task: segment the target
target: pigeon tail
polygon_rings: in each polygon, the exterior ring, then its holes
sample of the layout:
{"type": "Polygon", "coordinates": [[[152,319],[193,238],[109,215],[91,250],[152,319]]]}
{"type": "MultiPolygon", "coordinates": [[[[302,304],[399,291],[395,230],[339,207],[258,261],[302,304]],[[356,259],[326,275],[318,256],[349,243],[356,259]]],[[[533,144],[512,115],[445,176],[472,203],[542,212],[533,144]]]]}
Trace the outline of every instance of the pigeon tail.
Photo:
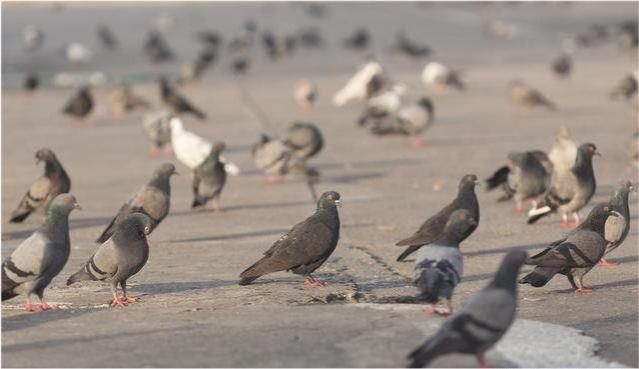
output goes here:
{"type": "Polygon", "coordinates": [[[93,278],[87,273],[86,268],[86,266],[79,270],[79,271],[72,275],[67,279],[66,284],[68,286],[80,281],[87,280],[92,280],[93,278]]]}
{"type": "Polygon", "coordinates": [[[2,284],[2,301],[4,301],[15,297],[19,295],[14,290],[19,284],[10,279],[6,276],[4,272],[4,268],[3,267],[2,284]]]}
{"type": "Polygon", "coordinates": [[[397,262],[403,261],[411,254],[419,249],[422,245],[410,245],[405,251],[400,254],[396,260],[397,262]]]}
{"type": "Polygon", "coordinates": [[[20,223],[26,219],[31,213],[33,209],[17,209],[12,215],[12,216],[9,221],[11,223],[20,223]],[[21,210],[18,213],[17,210],[21,210]]]}
{"type": "Polygon", "coordinates": [[[534,270],[519,280],[518,283],[523,284],[529,284],[534,287],[541,287],[547,284],[554,276],[554,275],[561,270],[557,268],[543,267],[536,267],[534,270]]]}
{"type": "Polygon", "coordinates": [[[107,241],[110,238],[114,231],[114,227],[115,221],[117,217],[114,217],[106,228],[96,241],[98,243],[103,243],[107,241]]]}
{"type": "Polygon", "coordinates": [[[197,207],[202,206],[206,204],[206,199],[200,196],[196,196],[194,199],[192,205],[191,203],[191,207],[192,209],[197,207]]]}
{"type": "Polygon", "coordinates": [[[510,170],[508,166],[503,166],[496,171],[493,176],[485,180],[487,187],[486,186],[487,191],[494,189],[500,185],[507,182],[508,177],[510,170]]]}
{"type": "Polygon", "coordinates": [[[532,224],[543,217],[549,215],[551,212],[552,208],[548,206],[544,206],[539,208],[531,209],[528,214],[529,215],[529,219],[527,220],[527,224],[532,224]]]}
{"type": "Polygon", "coordinates": [[[423,268],[420,273],[419,278],[414,282],[420,291],[419,298],[423,301],[429,303],[435,303],[439,300],[439,296],[442,285],[443,279],[443,275],[439,272],[437,268],[423,268]]]}

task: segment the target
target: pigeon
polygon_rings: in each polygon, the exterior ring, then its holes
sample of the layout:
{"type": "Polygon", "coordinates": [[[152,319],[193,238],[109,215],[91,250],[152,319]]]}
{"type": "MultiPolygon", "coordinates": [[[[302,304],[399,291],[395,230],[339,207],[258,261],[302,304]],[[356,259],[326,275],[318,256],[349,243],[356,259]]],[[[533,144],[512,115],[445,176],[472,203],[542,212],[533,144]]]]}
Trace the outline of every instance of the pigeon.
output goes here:
{"type": "Polygon", "coordinates": [[[250,66],[250,59],[246,56],[239,56],[234,59],[231,65],[232,70],[235,74],[239,75],[243,75],[246,74],[250,66]]]}
{"type": "Polygon", "coordinates": [[[276,241],[264,254],[265,256],[240,274],[240,285],[247,285],[263,275],[279,271],[291,271],[296,274],[302,275],[306,278],[304,284],[310,286],[325,286],[324,282],[315,279],[311,274],[324,263],[336,248],[339,238],[340,223],[338,214],[337,206],[341,206],[340,195],[334,191],[329,191],[322,194],[317,203],[317,208],[314,214],[296,225],[288,232],[276,241]]]}
{"type": "Polygon", "coordinates": [[[287,136],[284,142],[286,146],[290,147],[299,158],[306,160],[318,154],[324,148],[324,141],[322,133],[317,126],[311,123],[298,122],[294,122],[289,127],[287,136]]]}
{"type": "MultiPolygon", "coordinates": [[[[212,143],[197,135],[184,129],[182,121],[177,117],[170,118],[171,137],[171,141],[175,155],[179,161],[188,167],[193,170],[205,161],[209,155],[213,146],[212,143]]],[[[219,159],[224,163],[226,172],[232,175],[238,175],[240,171],[239,167],[232,162],[228,162],[222,157],[219,159]]]]}
{"type": "Polygon", "coordinates": [[[427,302],[430,314],[434,312],[443,315],[450,315],[453,311],[451,301],[454,288],[460,281],[463,276],[463,269],[462,254],[459,248],[460,242],[470,227],[476,227],[477,223],[471,216],[470,212],[465,209],[458,209],[451,214],[439,238],[427,247],[423,247],[418,251],[415,262],[415,272],[414,283],[419,290],[418,300],[427,302]],[[442,311],[437,310],[434,306],[440,299],[445,299],[446,310],[442,311]]]}
{"type": "Polygon", "coordinates": [[[137,110],[143,110],[149,108],[150,106],[149,102],[142,98],[134,94],[130,86],[130,85],[123,83],[116,86],[109,95],[108,98],[114,108],[115,114],[117,118],[123,117],[125,113],[131,112],[137,110]]]}
{"type": "Polygon", "coordinates": [[[613,210],[606,204],[600,204],[593,208],[584,222],[576,229],[565,237],[552,243],[545,249],[527,260],[526,264],[538,266],[518,282],[524,284],[528,283],[535,287],[540,287],[544,285],[557,273],[566,274],[576,292],[591,292],[583,283],[583,276],[597,264],[604,255],[608,244],[619,242],[627,222],[619,212],[613,210]]]}
{"type": "Polygon", "coordinates": [[[207,159],[194,170],[194,175],[192,189],[193,189],[194,199],[192,203],[191,208],[205,205],[209,200],[213,199],[213,208],[214,212],[220,212],[219,198],[226,181],[226,171],[223,164],[220,160],[220,154],[226,147],[222,141],[214,144],[207,159]]]}
{"type": "Polygon", "coordinates": [[[558,78],[565,78],[569,77],[572,71],[572,67],[573,63],[571,56],[565,53],[563,53],[553,60],[551,64],[551,69],[558,78]]]}
{"type": "Polygon", "coordinates": [[[177,173],[173,164],[169,163],[164,163],[155,170],[150,181],[134,193],[120,209],[116,215],[95,242],[100,243],[104,243],[111,237],[128,215],[136,212],[145,214],[150,217],[152,222],[151,230],[152,232],[168,214],[170,206],[170,196],[171,192],[170,181],[170,177],[177,173]]]}
{"type": "Polygon", "coordinates": [[[40,76],[36,73],[28,73],[25,77],[23,83],[23,87],[28,98],[32,97],[35,92],[40,86],[40,76]]]}
{"type": "Polygon", "coordinates": [[[635,71],[622,79],[615,88],[611,91],[610,96],[612,100],[616,99],[623,98],[629,101],[637,94],[638,84],[637,80],[638,78],[639,72],[635,71]]]}
{"type": "Polygon", "coordinates": [[[381,65],[375,61],[370,61],[357,71],[355,75],[346,83],[346,85],[333,96],[333,105],[340,107],[352,100],[357,100],[366,101],[383,90],[386,85],[388,85],[388,80],[381,65]]]}
{"type": "Polygon", "coordinates": [[[344,40],[344,44],[347,48],[359,50],[368,48],[371,41],[371,38],[368,31],[364,28],[357,28],[353,33],[353,34],[344,40]]]}
{"type": "Polygon", "coordinates": [[[142,123],[144,131],[153,144],[153,146],[149,150],[149,156],[157,156],[160,150],[171,150],[171,130],[170,121],[173,117],[173,114],[167,111],[158,111],[145,115],[142,123]]]}
{"type": "Polygon", "coordinates": [[[97,29],[97,34],[98,38],[104,47],[109,50],[114,50],[117,46],[118,42],[109,27],[105,25],[99,25],[97,29]]]}
{"type": "Polygon", "coordinates": [[[222,36],[218,32],[205,30],[206,31],[201,31],[196,34],[197,39],[204,44],[207,49],[211,49],[215,50],[222,45],[222,36]]]}
{"type": "Polygon", "coordinates": [[[439,62],[429,62],[424,68],[422,72],[421,79],[423,84],[428,87],[433,87],[437,90],[442,91],[452,88],[461,91],[465,89],[465,85],[459,76],[459,72],[439,62]]]}
{"type": "Polygon", "coordinates": [[[290,173],[303,174],[309,179],[319,177],[319,173],[316,169],[306,166],[305,161],[295,154],[295,149],[288,146],[285,141],[272,138],[265,134],[261,134],[260,141],[253,145],[252,154],[256,166],[264,172],[266,176],[265,183],[270,184],[283,183],[285,175],[290,173]]]}
{"type": "Polygon", "coordinates": [[[93,98],[88,86],[84,86],[79,89],[72,97],[64,108],[62,112],[75,118],[77,123],[81,124],[85,124],[87,117],[91,112],[94,106],[93,98]]]}
{"type": "Polygon", "coordinates": [[[160,93],[162,101],[176,114],[188,113],[193,115],[202,120],[206,120],[206,115],[194,106],[180,94],[172,88],[166,78],[160,78],[160,93]]]}
{"type": "Polygon", "coordinates": [[[516,152],[512,152],[508,154],[509,163],[496,171],[491,178],[486,180],[488,192],[500,185],[506,194],[498,201],[504,201],[514,197],[516,202],[516,212],[523,212],[523,200],[530,200],[535,209],[537,206],[537,197],[545,192],[550,182],[552,171],[552,164],[549,160],[547,154],[539,150],[534,151],[516,152]]]}
{"type": "MultiPolygon", "coordinates": [[[[477,176],[473,174],[469,174],[462,177],[460,182],[457,196],[453,201],[423,223],[419,229],[410,237],[396,243],[397,246],[409,246],[397,259],[397,261],[402,261],[408,256],[422,247],[435,241],[440,238],[445,227],[451,215],[455,210],[464,209],[468,210],[472,218],[479,224],[479,204],[475,192],[475,187],[478,182],[477,176]]],[[[473,233],[477,225],[468,228],[459,242],[464,240],[473,233]]]]}
{"type": "Polygon", "coordinates": [[[33,182],[25,195],[24,195],[16,209],[12,211],[10,221],[12,223],[19,223],[23,221],[35,210],[39,210],[44,217],[51,201],[60,194],[69,192],[71,187],[71,180],[61,164],[58,160],[54,152],[47,148],[42,148],[35,153],[36,163],[43,161],[45,162],[45,169],[44,174],[33,182]]]}
{"type": "Polygon", "coordinates": [[[174,58],[174,54],[168,45],[166,41],[162,35],[158,30],[151,30],[148,34],[145,42],[143,48],[143,50],[148,60],[153,63],[158,63],[172,60],[174,58]]]}
{"type": "Polygon", "coordinates": [[[93,51],[86,46],[80,43],[75,42],[67,44],[64,51],[67,61],[73,64],[87,64],[91,62],[93,58],[93,51]]]}
{"type": "Polygon", "coordinates": [[[217,57],[217,53],[210,47],[203,50],[199,53],[195,62],[193,66],[193,70],[194,78],[197,79],[201,78],[205,71],[212,67],[217,57]]]}
{"type": "Polygon", "coordinates": [[[70,243],[68,221],[68,216],[73,209],[81,209],[75,198],[69,194],[59,194],[50,204],[47,210],[46,222],[29,237],[20,244],[10,256],[2,262],[2,301],[8,300],[21,294],[26,295],[25,311],[36,311],[56,309],[58,308],[47,304],[44,298],[44,290],[63,268],[69,258],[70,250],[70,243]],[[41,302],[39,306],[32,306],[32,297],[35,293],[41,302]]]}
{"type": "Polygon", "coordinates": [[[514,24],[505,22],[500,20],[492,20],[485,26],[484,31],[489,38],[505,40],[511,40],[515,38],[519,33],[517,28],[514,24]]]}
{"type": "MultiPolygon", "coordinates": [[[[625,240],[629,232],[631,221],[628,199],[630,191],[637,191],[637,188],[629,181],[625,180],[620,183],[618,187],[613,193],[608,203],[610,209],[620,214],[623,218],[625,226],[619,235],[610,235],[606,232],[606,239],[608,243],[606,246],[605,255],[611,252],[621,245],[625,240]]],[[[615,266],[619,264],[608,262],[603,256],[600,261],[600,265],[605,266],[615,266]]]]}
{"type": "Polygon", "coordinates": [[[577,157],[575,163],[570,171],[564,175],[552,175],[551,184],[547,190],[542,201],[535,208],[530,210],[528,214],[529,218],[527,223],[532,224],[541,218],[555,212],[559,212],[562,216],[562,224],[566,227],[574,227],[578,226],[580,222],[577,212],[583,208],[591,200],[596,188],[596,182],[594,172],[592,165],[592,157],[595,155],[600,155],[595,145],[591,143],[585,143],[578,148],[577,157]],[[568,219],[568,213],[572,213],[574,222],[569,224],[568,219]]]}
{"type": "Polygon", "coordinates": [[[558,131],[555,138],[555,142],[548,154],[548,157],[552,165],[553,172],[557,175],[561,176],[570,171],[574,165],[577,155],[577,150],[578,146],[576,141],[572,137],[569,129],[565,126],[561,126],[558,131]]]}
{"type": "MultiPolygon", "coordinates": [[[[432,125],[434,118],[434,108],[431,100],[427,97],[422,97],[416,103],[402,107],[392,114],[379,115],[374,113],[372,116],[366,117],[364,122],[360,117],[360,124],[368,124],[371,132],[376,135],[384,135],[399,134],[409,136],[415,136],[426,130],[432,125]]],[[[414,148],[424,147],[424,143],[421,139],[413,138],[410,145],[414,148]]]]}
{"type": "Polygon", "coordinates": [[[394,51],[415,59],[428,57],[431,53],[431,49],[425,45],[420,45],[411,40],[407,37],[403,31],[398,33],[396,37],[395,44],[391,46],[394,51]]]}
{"type": "Polygon", "coordinates": [[[294,95],[295,100],[302,110],[306,112],[310,110],[317,99],[318,94],[317,87],[315,84],[308,80],[301,80],[295,88],[294,95]]]}
{"type": "Polygon", "coordinates": [[[555,103],[554,103],[544,96],[538,91],[519,80],[513,80],[508,85],[508,93],[512,102],[518,105],[529,108],[543,107],[551,111],[557,110],[555,103]]]}
{"type": "Polygon", "coordinates": [[[517,288],[516,279],[519,271],[527,256],[526,252],[521,250],[511,250],[503,259],[491,283],[479,291],[464,303],[463,307],[453,315],[447,319],[435,335],[409,354],[408,358],[410,362],[409,367],[414,368],[424,367],[437,357],[451,353],[474,354],[483,368],[489,367],[483,355],[502,338],[512,324],[516,316],[517,296],[517,288]]]}
{"type": "Polygon", "coordinates": [[[301,29],[298,33],[298,38],[301,46],[309,48],[319,48],[323,46],[325,42],[321,35],[319,29],[312,27],[301,29]]]}
{"type": "Polygon", "coordinates": [[[25,47],[28,51],[34,51],[40,48],[44,42],[45,35],[43,31],[38,27],[34,25],[29,25],[24,28],[23,33],[23,40],[25,47]]]}
{"type": "Polygon", "coordinates": [[[124,307],[130,302],[138,301],[136,297],[127,295],[126,288],[126,283],[128,279],[139,272],[147,262],[149,254],[149,246],[147,238],[155,226],[155,221],[145,214],[136,212],[126,215],[122,221],[117,225],[111,237],[100,245],[96,251],[79,271],[69,277],[66,284],[68,286],[80,281],[92,280],[105,282],[109,283],[113,296],[112,306],[124,307]],[[118,296],[117,289],[118,283],[122,288],[122,296],[118,296]]]}

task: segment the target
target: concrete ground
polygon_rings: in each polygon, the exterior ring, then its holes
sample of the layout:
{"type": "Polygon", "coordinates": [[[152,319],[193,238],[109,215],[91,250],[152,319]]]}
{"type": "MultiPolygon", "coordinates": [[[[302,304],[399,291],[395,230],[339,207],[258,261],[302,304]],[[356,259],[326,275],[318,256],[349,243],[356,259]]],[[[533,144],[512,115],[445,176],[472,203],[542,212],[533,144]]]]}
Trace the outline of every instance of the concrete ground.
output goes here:
{"type": "MultiPolygon", "coordinates": [[[[241,175],[229,178],[222,197],[223,213],[190,210],[191,196],[188,169],[171,157],[164,159],[176,163],[181,175],[172,179],[171,213],[150,237],[151,253],[147,266],[131,280],[130,292],[142,300],[121,310],[107,307],[110,294],[106,286],[88,283],[66,287],[63,282],[96,250],[95,239],[128,195],[146,181],[162,160],[149,158],[139,113],[116,122],[106,101],[107,88],[96,88],[97,109],[88,128],[75,128],[58,112],[72,90],[46,87],[31,101],[25,100],[21,91],[8,83],[2,85],[2,253],[5,258],[39,225],[35,216],[20,224],[6,224],[6,219],[41,168],[33,166],[35,150],[44,146],[54,150],[72,178],[72,191],[85,210],[70,215],[72,252],[66,267],[46,291],[47,300],[68,307],[56,312],[24,313],[19,298],[2,304],[3,367],[136,367],[140,366],[185,367],[219,366],[294,367],[405,366],[407,354],[434,332],[444,319],[427,315],[413,300],[412,263],[394,262],[401,249],[392,244],[413,232],[424,220],[455,196],[458,179],[468,172],[486,179],[512,150],[549,149],[558,126],[567,125],[579,142],[594,142],[603,155],[594,160],[598,188],[592,203],[605,201],[621,178],[636,179],[625,150],[637,122],[637,111],[628,103],[610,101],[606,93],[637,63],[636,56],[621,54],[612,44],[578,52],[574,75],[567,81],[557,81],[546,67],[556,50],[543,44],[533,52],[482,53],[459,58],[469,90],[432,96],[436,109],[436,124],[423,135],[426,145],[420,150],[410,149],[407,138],[373,137],[353,124],[362,107],[355,103],[339,109],[332,106],[329,98],[346,81],[361,55],[349,54],[337,60],[321,53],[298,55],[275,64],[258,58],[254,70],[244,79],[233,79],[222,64],[201,83],[187,85],[181,90],[211,117],[204,124],[185,117],[185,127],[209,139],[227,142],[226,157],[243,168],[241,175]],[[327,146],[313,162],[323,174],[318,190],[336,190],[343,196],[341,241],[333,255],[317,274],[329,284],[324,288],[303,287],[301,277],[285,273],[269,275],[248,286],[237,286],[239,273],[258,258],[278,237],[314,211],[305,183],[295,177],[281,185],[265,186],[249,152],[262,128],[245,107],[238,89],[240,85],[248,90],[272,123],[271,132],[282,134],[293,119],[315,122],[323,131],[327,146]],[[509,104],[504,91],[508,80],[522,77],[558,103],[558,112],[521,110],[509,104]],[[292,89],[299,77],[310,76],[319,84],[320,102],[310,113],[302,113],[292,100],[292,89]]],[[[633,224],[626,242],[609,257],[621,265],[615,268],[596,268],[585,278],[594,291],[589,294],[575,294],[559,276],[541,290],[526,285],[519,289],[518,320],[510,334],[488,357],[496,366],[637,366],[638,324],[636,195],[631,196],[633,224]]],[[[464,280],[455,291],[455,308],[489,281],[505,252],[515,247],[535,252],[565,233],[556,216],[529,226],[511,203],[496,203],[497,195],[477,188],[481,209],[480,227],[461,247],[467,259],[464,280]]],[[[506,13],[531,27],[535,14],[549,14],[551,32],[561,32],[558,12],[622,21],[637,5],[575,5],[568,10],[552,7],[532,8],[528,19],[523,5],[506,13]]],[[[418,79],[423,64],[384,55],[384,63],[393,78],[410,86],[409,102],[426,92],[418,79]]],[[[472,358],[453,355],[432,363],[439,366],[476,366],[472,358]]],[[[155,84],[140,84],[134,90],[160,105],[155,84]]],[[[460,18],[473,26],[472,11],[462,8],[460,18]]],[[[3,69],[3,75],[19,72],[19,63],[3,69]]],[[[583,25],[571,17],[570,30],[583,25]]],[[[436,8],[431,17],[451,10],[436,8]]],[[[3,6],[3,31],[8,10],[3,6]]],[[[325,22],[338,22],[339,14],[325,22]]]]}

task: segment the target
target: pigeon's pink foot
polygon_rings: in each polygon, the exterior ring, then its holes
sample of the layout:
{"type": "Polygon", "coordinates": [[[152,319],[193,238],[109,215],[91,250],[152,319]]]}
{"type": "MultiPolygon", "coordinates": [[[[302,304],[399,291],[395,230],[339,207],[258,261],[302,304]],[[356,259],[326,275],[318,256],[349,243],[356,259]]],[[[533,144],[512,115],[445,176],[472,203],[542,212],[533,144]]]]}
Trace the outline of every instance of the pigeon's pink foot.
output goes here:
{"type": "Polygon", "coordinates": [[[610,262],[606,260],[606,259],[602,257],[599,263],[600,266],[605,267],[616,267],[620,265],[620,263],[614,262],[610,262]]]}
{"type": "Polygon", "coordinates": [[[583,287],[576,289],[575,292],[582,293],[588,293],[592,292],[592,290],[584,287],[583,287]]]}
{"type": "Polygon", "coordinates": [[[269,176],[265,178],[264,183],[265,184],[269,185],[274,184],[280,184],[284,183],[284,177],[280,176],[269,176]]]}
{"type": "Polygon", "coordinates": [[[158,155],[158,149],[155,147],[151,147],[150,149],[149,147],[148,155],[151,157],[157,157],[158,155]]]}
{"type": "Polygon", "coordinates": [[[517,202],[515,210],[518,213],[522,213],[524,211],[523,204],[521,202],[517,202]]]}
{"type": "Polygon", "coordinates": [[[452,312],[451,310],[441,309],[435,309],[435,313],[441,316],[449,316],[453,313],[452,312]]]}
{"type": "Polygon", "coordinates": [[[479,354],[477,355],[476,355],[478,362],[479,360],[480,368],[492,368],[490,365],[485,359],[483,355],[484,354],[479,354]]]}
{"type": "Polygon", "coordinates": [[[115,298],[111,303],[111,306],[118,307],[124,307],[127,305],[127,301],[124,300],[118,297],[119,298],[115,298]]]}
{"type": "Polygon", "coordinates": [[[219,204],[215,203],[214,202],[212,206],[212,210],[214,213],[218,213],[222,211],[221,206],[219,204]]]}
{"type": "Polygon", "coordinates": [[[468,256],[464,255],[462,255],[462,258],[461,258],[463,262],[467,261],[469,258],[468,256]]]}
{"type": "Polygon", "coordinates": [[[60,308],[58,306],[52,305],[47,304],[45,300],[43,299],[42,298],[40,305],[41,309],[44,310],[59,310],[60,308]]]}
{"type": "Polygon", "coordinates": [[[41,311],[43,310],[41,306],[35,306],[31,304],[31,301],[27,300],[25,303],[25,308],[24,310],[28,312],[36,312],[41,311]]]}
{"type": "Polygon", "coordinates": [[[81,119],[77,119],[72,122],[73,126],[78,127],[86,127],[88,126],[88,122],[87,119],[83,118],[79,118],[81,119]]]}
{"type": "Polygon", "coordinates": [[[127,302],[135,302],[139,301],[139,298],[135,296],[128,296],[124,297],[124,295],[121,299],[127,302]]]}
{"type": "Polygon", "coordinates": [[[424,141],[420,139],[415,138],[411,140],[410,143],[411,148],[416,149],[420,149],[424,147],[425,145],[424,141]]]}
{"type": "Polygon", "coordinates": [[[325,282],[314,279],[312,276],[308,275],[307,275],[305,280],[304,285],[314,287],[323,287],[327,284],[325,282]]]}
{"type": "Polygon", "coordinates": [[[430,305],[427,305],[425,312],[429,313],[427,314],[432,314],[437,313],[437,309],[434,305],[428,304],[430,305]]]}
{"type": "Polygon", "coordinates": [[[580,222],[571,222],[565,221],[561,224],[566,228],[572,229],[578,227],[580,224],[580,222]]]}

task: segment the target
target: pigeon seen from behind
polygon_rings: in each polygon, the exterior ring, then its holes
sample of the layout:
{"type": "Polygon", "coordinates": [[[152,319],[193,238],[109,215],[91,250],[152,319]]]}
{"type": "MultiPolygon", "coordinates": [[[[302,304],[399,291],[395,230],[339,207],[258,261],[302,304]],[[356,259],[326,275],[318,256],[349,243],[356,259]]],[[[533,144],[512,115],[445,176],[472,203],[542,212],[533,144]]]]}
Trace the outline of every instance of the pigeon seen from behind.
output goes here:
{"type": "Polygon", "coordinates": [[[226,171],[223,164],[220,160],[220,155],[226,146],[223,142],[216,142],[213,146],[207,159],[194,170],[193,182],[192,186],[194,197],[191,208],[205,205],[211,199],[213,203],[213,211],[218,212],[221,210],[219,200],[223,188],[226,182],[226,171]]]}

